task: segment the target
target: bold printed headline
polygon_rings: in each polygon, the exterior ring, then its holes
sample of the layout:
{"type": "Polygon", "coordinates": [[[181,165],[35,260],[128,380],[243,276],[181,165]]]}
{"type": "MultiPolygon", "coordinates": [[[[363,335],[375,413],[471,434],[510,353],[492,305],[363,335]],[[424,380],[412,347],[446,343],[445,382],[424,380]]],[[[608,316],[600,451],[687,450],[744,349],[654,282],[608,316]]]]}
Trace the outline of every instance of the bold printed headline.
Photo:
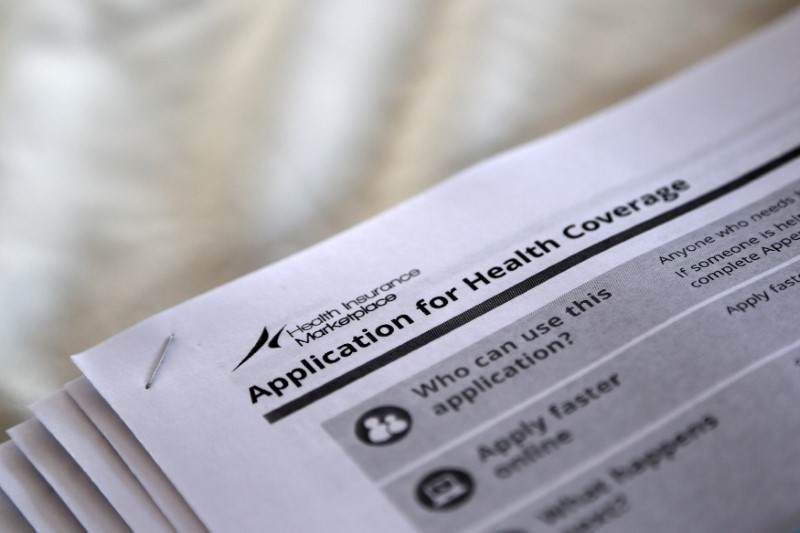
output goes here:
{"type": "MultiPolygon", "coordinates": [[[[536,239],[529,245],[515,249],[500,263],[463,277],[459,283],[435,297],[418,299],[413,312],[400,314],[386,323],[370,328],[362,328],[361,333],[352,337],[349,341],[324,351],[319,355],[314,354],[303,356],[295,367],[277,376],[272,376],[259,384],[248,387],[250,399],[253,404],[266,397],[282,397],[288,392],[321,382],[319,374],[326,374],[330,367],[363,351],[422,319],[432,316],[437,310],[459,304],[459,289],[467,288],[471,291],[478,291],[492,284],[494,280],[515,274],[529,265],[561,248],[563,243],[579,239],[613,225],[621,219],[643,213],[654,206],[675,201],[690,188],[690,184],[680,179],[667,185],[616,206],[582,222],[570,224],[563,228],[559,238],[536,239]]],[[[392,293],[380,300],[366,305],[381,306],[396,299],[392,293]]]]}

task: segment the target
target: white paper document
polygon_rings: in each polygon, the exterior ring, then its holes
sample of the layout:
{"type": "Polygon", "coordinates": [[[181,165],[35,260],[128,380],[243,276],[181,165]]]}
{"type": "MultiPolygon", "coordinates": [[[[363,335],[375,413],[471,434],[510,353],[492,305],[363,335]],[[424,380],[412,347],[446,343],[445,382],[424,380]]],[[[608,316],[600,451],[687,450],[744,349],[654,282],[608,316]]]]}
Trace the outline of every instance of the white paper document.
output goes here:
{"type": "Polygon", "coordinates": [[[114,449],[92,423],[66,391],[63,390],[31,406],[32,411],[49,432],[81,467],[86,474],[130,527],[136,531],[160,531],[169,530],[170,526],[169,522],[114,449]]]}
{"type": "Polygon", "coordinates": [[[29,532],[35,531],[26,519],[8,496],[4,492],[0,491],[0,523],[7,525],[10,531],[29,532]]]}
{"type": "MultiPolygon", "coordinates": [[[[105,434],[127,475],[111,483],[92,470],[102,458],[72,453],[119,513],[133,502],[114,494],[139,481],[177,530],[227,531],[403,531],[558,532],[791,531],[800,526],[800,96],[800,15],[799,11],[711,60],[573,127],[480,164],[376,218],[305,251],[150,318],[73,359],[91,384],[73,384],[68,390],[100,430],[78,425],[75,416],[39,414],[69,450],[68,432],[105,434]],[[175,509],[190,510],[203,524],[175,521],[175,509]],[[144,387],[163,353],[163,362],[151,387],[144,387]],[[95,389],[108,405],[91,400],[95,389]]],[[[36,460],[31,444],[19,444],[88,530],[78,503],[69,501],[52,464],[36,460]]]]}
{"type": "Polygon", "coordinates": [[[30,524],[20,512],[8,496],[4,492],[0,491],[0,523],[7,527],[9,531],[25,532],[34,531],[30,524]]]}
{"type": "Polygon", "coordinates": [[[54,490],[85,529],[92,531],[126,532],[130,529],[82,470],[37,419],[31,419],[8,430],[13,442],[54,490]]]}
{"type": "MultiPolygon", "coordinates": [[[[25,530],[23,523],[27,522],[29,526],[40,532],[80,532],[84,530],[57,494],[13,442],[8,441],[0,445],[0,487],[8,499],[5,503],[6,508],[11,505],[26,519],[21,525],[17,516],[15,522],[6,522],[8,531],[25,530]]],[[[7,516],[9,520],[15,518],[10,509],[7,516]]]]}
{"type": "Polygon", "coordinates": [[[165,515],[176,530],[199,532],[206,529],[146,451],[106,402],[93,388],[84,377],[68,383],[65,389],[108,441],[165,515]]]}

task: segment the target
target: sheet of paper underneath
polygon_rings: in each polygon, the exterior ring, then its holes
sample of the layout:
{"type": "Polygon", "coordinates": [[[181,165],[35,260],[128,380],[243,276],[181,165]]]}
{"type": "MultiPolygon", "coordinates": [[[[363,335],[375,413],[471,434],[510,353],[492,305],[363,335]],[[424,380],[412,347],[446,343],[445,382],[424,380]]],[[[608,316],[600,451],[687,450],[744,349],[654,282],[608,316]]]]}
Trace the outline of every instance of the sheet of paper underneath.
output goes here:
{"type": "Polygon", "coordinates": [[[131,528],[137,531],[163,531],[172,528],[170,524],[139,482],[111,446],[69,395],[66,391],[62,390],[31,406],[33,413],[49,432],[78,464],[98,489],[131,528]]]}
{"type": "MultiPolygon", "coordinates": [[[[36,531],[45,531],[82,532],[83,528],[53,489],[11,440],[0,445],[0,487],[9,498],[15,507],[36,531]]],[[[10,512],[6,522],[18,528],[24,532],[24,524],[19,524],[10,512]]]]}
{"type": "Polygon", "coordinates": [[[37,419],[31,419],[11,428],[8,432],[14,442],[34,467],[50,485],[82,525],[89,531],[129,532],[130,529],[78,465],[51,435],[37,419]]]}
{"type": "Polygon", "coordinates": [[[205,528],[177,491],[125,425],[85,378],[80,378],[69,383],[65,388],[68,393],[112,446],[166,516],[178,531],[203,531],[205,528]]]}
{"type": "Polygon", "coordinates": [[[0,491],[0,523],[3,523],[8,529],[16,532],[25,533],[34,531],[30,524],[17,508],[12,500],[2,491],[0,491]]]}

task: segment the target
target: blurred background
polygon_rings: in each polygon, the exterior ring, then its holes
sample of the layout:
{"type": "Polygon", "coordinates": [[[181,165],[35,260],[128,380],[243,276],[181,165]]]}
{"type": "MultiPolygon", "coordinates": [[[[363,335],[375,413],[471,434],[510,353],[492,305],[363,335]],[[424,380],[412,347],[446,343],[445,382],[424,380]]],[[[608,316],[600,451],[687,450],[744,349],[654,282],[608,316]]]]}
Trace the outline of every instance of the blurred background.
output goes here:
{"type": "Polygon", "coordinates": [[[649,86],[742,37],[799,4],[800,0],[329,0],[287,2],[253,0],[5,0],[0,3],[0,430],[29,417],[26,405],[45,396],[79,374],[68,358],[154,313],[292,253],[382,211],[476,161],[559,128],[649,86]]]}

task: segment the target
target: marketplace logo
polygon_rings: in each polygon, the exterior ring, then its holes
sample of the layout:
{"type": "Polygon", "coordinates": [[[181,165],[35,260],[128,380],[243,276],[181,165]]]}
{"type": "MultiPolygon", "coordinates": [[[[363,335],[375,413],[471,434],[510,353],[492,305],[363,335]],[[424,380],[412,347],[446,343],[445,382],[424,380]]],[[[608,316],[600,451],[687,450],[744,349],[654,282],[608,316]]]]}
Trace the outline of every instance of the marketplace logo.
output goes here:
{"type": "Polygon", "coordinates": [[[270,339],[269,333],[266,327],[263,330],[259,338],[249,352],[232,371],[232,372],[236,370],[252,357],[254,355],[267,343],[268,348],[273,349],[280,349],[279,340],[280,336],[286,326],[280,328],[275,336],[270,339]]]}

